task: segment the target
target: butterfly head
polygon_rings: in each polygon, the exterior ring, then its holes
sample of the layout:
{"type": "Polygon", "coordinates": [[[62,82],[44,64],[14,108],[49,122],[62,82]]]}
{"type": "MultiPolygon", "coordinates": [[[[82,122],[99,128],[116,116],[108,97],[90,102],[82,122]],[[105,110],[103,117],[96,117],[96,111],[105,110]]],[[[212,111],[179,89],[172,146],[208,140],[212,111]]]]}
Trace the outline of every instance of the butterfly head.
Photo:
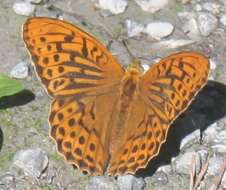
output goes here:
{"type": "Polygon", "coordinates": [[[141,65],[141,61],[137,58],[134,58],[131,63],[127,69],[127,71],[134,73],[133,72],[139,73],[143,73],[143,69],[141,65]]]}

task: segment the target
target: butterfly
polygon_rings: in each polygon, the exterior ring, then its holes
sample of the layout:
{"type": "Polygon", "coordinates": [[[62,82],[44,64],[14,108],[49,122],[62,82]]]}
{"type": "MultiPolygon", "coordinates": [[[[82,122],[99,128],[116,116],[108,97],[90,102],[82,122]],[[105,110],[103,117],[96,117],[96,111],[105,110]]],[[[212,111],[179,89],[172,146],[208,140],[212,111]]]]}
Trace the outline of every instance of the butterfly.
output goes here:
{"type": "Polygon", "coordinates": [[[58,152],[71,164],[92,175],[101,175],[105,173],[115,176],[129,173],[134,174],[139,168],[145,168],[150,160],[159,154],[160,148],[166,140],[168,131],[172,123],[190,104],[197,94],[207,82],[209,70],[209,61],[204,55],[194,52],[183,52],[172,54],[150,68],[147,72],[143,73],[139,66],[140,61],[136,58],[132,62],[131,67],[124,69],[113,55],[95,38],[78,27],[64,21],[51,18],[39,17],[28,18],[23,27],[23,39],[33,61],[36,72],[47,92],[53,99],[50,110],[49,120],[50,128],[50,136],[55,140],[58,152]]]}

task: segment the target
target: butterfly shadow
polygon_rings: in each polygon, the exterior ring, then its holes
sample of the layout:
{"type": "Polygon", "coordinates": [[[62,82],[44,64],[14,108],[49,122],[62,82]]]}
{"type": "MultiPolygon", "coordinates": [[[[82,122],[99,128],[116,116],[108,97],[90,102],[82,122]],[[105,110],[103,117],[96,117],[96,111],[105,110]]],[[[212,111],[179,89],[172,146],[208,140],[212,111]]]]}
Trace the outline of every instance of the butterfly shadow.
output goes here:
{"type": "Polygon", "coordinates": [[[35,99],[35,95],[30,91],[28,90],[24,90],[16,94],[9,96],[0,98],[0,110],[2,109],[11,108],[17,106],[24,105],[31,101],[35,99]]]}
{"type": "Polygon", "coordinates": [[[187,110],[176,119],[170,128],[166,141],[162,146],[158,156],[157,156],[151,160],[146,168],[140,170],[135,174],[139,177],[143,177],[152,176],[159,167],[163,165],[170,164],[171,158],[177,156],[180,151],[180,146],[181,142],[184,137],[198,129],[202,132],[201,133],[213,123],[221,118],[226,115],[226,85],[213,81],[208,81],[207,85],[203,88],[195,99],[191,104],[187,110]]]}

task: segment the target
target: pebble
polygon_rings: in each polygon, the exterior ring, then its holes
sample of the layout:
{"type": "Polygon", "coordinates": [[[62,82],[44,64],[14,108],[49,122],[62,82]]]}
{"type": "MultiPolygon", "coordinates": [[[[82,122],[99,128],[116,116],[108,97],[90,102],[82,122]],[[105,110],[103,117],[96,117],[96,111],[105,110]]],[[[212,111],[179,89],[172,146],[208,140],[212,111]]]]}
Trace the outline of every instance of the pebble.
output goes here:
{"type": "Polygon", "coordinates": [[[226,14],[225,14],[221,16],[220,21],[222,25],[223,23],[223,25],[226,29],[226,14]]]}
{"type": "Polygon", "coordinates": [[[36,178],[39,178],[44,170],[47,168],[48,164],[48,158],[46,154],[39,148],[35,149],[33,149],[21,150],[17,152],[16,153],[13,158],[13,163],[18,167],[22,169],[26,175],[30,175],[36,178]]]}
{"type": "Polygon", "coordinates": [[[123,190],[142,190],[145,186],[145,180],[144,182],[143,178],[138,178],[132,175],[125,175],[123,176],[118,176],[117,181],[118,184],[120,189],[123,190]]]}
{"type": "Polygon", "coordinates": [[[15,176],[14,175],[9,173],[6,173],[0,176],[0,190],[1,188],[1,187],[5,187],[7,189],[11,189],[15,188],[15,182],[16,184],[15,180],[15,176]]]}
{"type": "Polygon", "coordinates": [[[153,185],[154,186],[158,187],[160,185],[164,185],[168,183],[168,178],[166,173],[162,172],[156,172],[153,176],[149,177],[146,177],[145,180],[147,185],[148,183],[153,185]]]}
{"type": "Polygon", "coordinates": [[[216,137],[213,142],[214,143],[211,147],[215,152],[220,153],[226,153],[226,130],[223,130],[219,132],[218,133],[216,136],[216,137]]]}
{"type": "Polygon", "coordinates": [[[200,4],[196,4],[195,7],[196,12],[197,11],[201,11],[202,10],[202,6],[200,4]]]}
{"type": "Polygon", "coordinates": [[[10,76],[17,79],[23,79],[27,77],[28,75],[28,66],[27,62],[23,61],[19,63],[13,67],[10,73],[10,76]]]}
{"type": "Polygon", "coordinates": [[[15,2],[13,5],[13,9],[15,13],[19,15],[30,16],[34,13],[35,9],[35,5],[31,4],[28,2],[24,2],[20,1],[22,2],[15,2]]]}
{"type": "Polygon", "coordinates": [[[198,129],[194,131],[182,139],[180,146],[180,150],[182,150],[186,145],[194,142],[196,138],[197,140],[200,136],[200,132],[201,134],[200,129],[198,129]]]}
{"type": "Polygon", "coordinates": [[[137,4],[141,7],[142,10],[152,13],[154,13],[165,7],[168,3],[168,0],[157,0],[159,1],[153,0],[135,0],[137,4]]]}
{"type": "Polygon", "coordinates": [[[215,70],[216,68],[216,60],[215,59],[211,59],[209,60],[210,64],[210,68],[211,70],[215,70]]]}
{"type": "Polygon", "coordinates": [[[196,20],[195,15],[194,13],[186,12],[181,12],[179,13],[178,14],[178,15],[183,22],[181,23],[184,23],[181,27],[185,34],[190,38],[195,40],[199,40],[201,37],[201,35],[199,29],[198,24],[196,20]]]}
{"type": "Polygon", "coordinates": [[[41,3],[45,0],[26,0],[29,1],[30,3],[39,4],[41,3]]]}
{"type": "Polygon", "coordinates": [[[174,170],[175,171],[180,174],[184,174],[189,175],[191,171],[192,165],[192,161],[193,155],[195,155],[196,163],[196,171],[198,172],[200,170],[201,166],[201,155],[200,157],[199,153],[195,152],[191,151],[193,152],[187,152],[181,155],[172,162],[172,166],[174,170]]]}
{"type": "Polygon", "coordinates": [[[208,36],[217,28],[218,24],[218,19],[213,15],[209,13],[204,12],[200,12],[198,15],[198,23],[199,29],[201,34],[206,37],[208,36]]]}
{"type": "Polygon", "coordinates": [[[152,23],[147,24],[147,25],[144,30],[144,33],[146,33],[152,37],[153,38],[157,40],[159,40],[170,35],[170,33],[171,35],[174,29],[174,27],[171,23],[167,22],[154,22],[152,23]]]}
{"type": "Polygon", "coordinates": [[[127,19],[125,22],[126,30],[127,28],[127,33],[128,37],[130,37],[139,36],[144,29],[144,25],[140,23],[127,19]]]}
{"type": "Polygon", "coordinates": [[[209,142],[213,141],[216,137],[218,133],[217,129],[218,127],[216,122],[212,124],[203,132],[203,139],[205,142],[209,142]]]}
{"type": "Polygon", "coordinates": [[[223,164],[223,160],[224,160],[222,156],[214,156],[209,159],[209,163],[207,173],[208,176],[216,176],[220,170],[220,169],[223,164]]]}
{"type": "Polygon", "coordinates": [[[94,177],[91,177],[87,184],[86,185],[85,190],[101,190],[99,189],[104,190],[120,190],[119,186],[117,185],[115,180],[112,178],[105,176],[98,176],[94,177]]]}
{"type": "Polygon", "coordinates": [[[207,2],[202,5],[203,9],[208,11],[211,12],[211,13],[216,15],[220,13],[220,6],[221,8],[220,4],[207,2]]]}
{"type": "Polygon", "coordinates": [[[158,42],[152,44],[151,47],[152,47],[154,51],[158,51],[162,49],[162,48],[167,49],[175,49],[181,47],[182,47],[193,44],[194,43],[196,42],[194,40],[178,39],[171,39],[169,40],[162,40],[158,42]]]}
{"type": "Polygon", "coordinates": [[[142,68],[143,68],[144,72],[146,72],[150,69],[150,65],[146,64],[141,64],[142,68]]]}
{"type": "Polygon", "coordinates": [[[112,14],[117,14],[122,13],[124,12],[126,8],[128,3],[126,2],[128,1],[122,0],[116,0],[118,1],[112,0],[98,0],[95,4],[98,8],[105,9],[109,10],[112,14]]]}

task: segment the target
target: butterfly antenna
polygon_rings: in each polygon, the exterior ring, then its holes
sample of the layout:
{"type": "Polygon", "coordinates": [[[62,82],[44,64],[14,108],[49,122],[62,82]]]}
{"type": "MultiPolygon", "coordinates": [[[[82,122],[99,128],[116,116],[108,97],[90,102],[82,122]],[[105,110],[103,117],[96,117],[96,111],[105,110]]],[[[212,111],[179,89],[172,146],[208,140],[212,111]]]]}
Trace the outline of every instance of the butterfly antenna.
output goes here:
{"type": "Polygon", "coordinates": [[[122,41],[123,44],[126,48],[132,60],[136,59],[136,58],[130,49],[126,40],[124,38],[122,41]]]}
{"type": "Polygon", "coordinates": [[[132,62],[131,67],[133,67],[137,69],[142,71],[141,63],[139,59],[135,56],[134,55],[130,49],[128,45],[128,44],[124,38],[122,41],[124,46],[125,46],[131,58],[132,62]]]}

